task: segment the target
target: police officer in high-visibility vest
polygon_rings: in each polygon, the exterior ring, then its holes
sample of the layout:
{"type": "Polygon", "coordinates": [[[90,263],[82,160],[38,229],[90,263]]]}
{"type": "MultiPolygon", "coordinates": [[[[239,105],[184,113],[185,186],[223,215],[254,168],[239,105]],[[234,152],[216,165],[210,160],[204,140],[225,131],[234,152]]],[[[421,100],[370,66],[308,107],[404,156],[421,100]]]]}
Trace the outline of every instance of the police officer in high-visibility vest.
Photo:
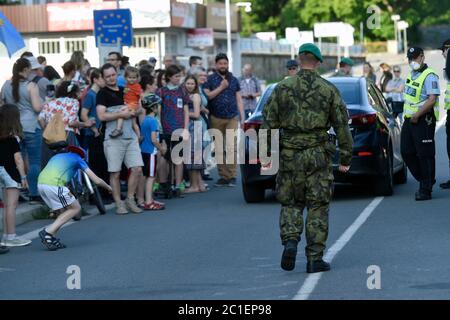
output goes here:
{"type": "Polygon", "coordinates": [[[435,129],[437,120],[439,120],[439,97],[440,93],[439,84],[439,78],[436,72],[430,68],[424,63],[425,57],[423,48],[413,47],[407,51],[407,56],[411,70],[406,82],[404,92],[404,122],[401,134],[401,154],[408,168],[416,180],[420,182],[420,187],[415,197],[416,201],[430,200],[432,197],[432,189],[435,182],[435,129]]]}
{"type": "MultiPolygon", "coordinates": [[[[442,44],[441,48],[444,59],[446,59],[446,66],[444,70],[444,77],[447,81],[447,84],[445,93],[444,104],[444,108],[447,113],[446,125],[447,145],[447,151],[449,159],[449,169],[450,167],[450,53],[449,55],[450,47],[450,39],[448,39],[442,44]]],[[[450,180],[446,182],[441,184],[440,183],[440,187],[444,189],[450,189],[450,180]]]]}

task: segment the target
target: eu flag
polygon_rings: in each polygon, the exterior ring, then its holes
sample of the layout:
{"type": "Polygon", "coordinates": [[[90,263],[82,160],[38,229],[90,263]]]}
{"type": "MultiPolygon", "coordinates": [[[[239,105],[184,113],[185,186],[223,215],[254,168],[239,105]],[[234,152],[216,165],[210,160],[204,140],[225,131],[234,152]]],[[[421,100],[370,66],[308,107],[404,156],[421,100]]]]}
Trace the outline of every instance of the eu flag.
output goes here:
{"type": "Polygon", "coordinates": [[[20,34],[9,21],[1,11],[0,14],[0,42],[6,46],[8,52],[9,58],[16,52],[25,47],[25,44],[20,34]]]}

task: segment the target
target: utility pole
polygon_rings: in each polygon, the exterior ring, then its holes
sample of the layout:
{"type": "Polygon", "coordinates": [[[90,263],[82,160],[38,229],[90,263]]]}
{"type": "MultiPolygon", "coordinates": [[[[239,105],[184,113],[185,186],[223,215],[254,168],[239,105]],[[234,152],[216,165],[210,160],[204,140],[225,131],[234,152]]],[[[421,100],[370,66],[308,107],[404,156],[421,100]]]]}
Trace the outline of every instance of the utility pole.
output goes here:
{"type": "Polygon", "coordinates": [[[230,0],[226,0],[225,4],[226,8],[226,19],[227,39],[227,54],[229,61],[229,69],[232,73],[233,69],[233,63],[232,48],[231,29],[231,15],[230,0]]]}

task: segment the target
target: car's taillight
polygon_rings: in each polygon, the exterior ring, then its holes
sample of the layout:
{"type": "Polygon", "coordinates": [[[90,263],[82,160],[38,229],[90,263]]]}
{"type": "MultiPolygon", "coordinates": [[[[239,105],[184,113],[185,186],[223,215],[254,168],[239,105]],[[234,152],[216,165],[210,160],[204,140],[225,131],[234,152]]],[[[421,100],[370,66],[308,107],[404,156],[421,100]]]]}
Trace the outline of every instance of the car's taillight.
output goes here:
{"type": "Polygon", "coordinates": [[[254,130],[258,131],[262,123],[258,121],[248,121],[244,123],[244,132],[245,132],[250,129],[254,129],[254,130]]]}
{"type": "Polygon", "coordinates": [[[363,115],[359,115],[351,117],[351,121],[350,124],[356,126],[367,126],[372,125],[376,122],[377,116],[376,114],[365,114],[363,115]]]}

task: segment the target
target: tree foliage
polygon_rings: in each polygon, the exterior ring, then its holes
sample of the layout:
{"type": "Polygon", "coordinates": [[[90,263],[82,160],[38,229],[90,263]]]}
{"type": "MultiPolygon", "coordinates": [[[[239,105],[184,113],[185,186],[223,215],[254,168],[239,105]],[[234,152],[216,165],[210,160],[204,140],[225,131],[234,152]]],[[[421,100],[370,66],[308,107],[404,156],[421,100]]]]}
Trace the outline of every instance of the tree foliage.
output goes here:
{"type": "Polygon", "coordinates": [[[242,12],[242,33],[247,36],[256,32],[269,31],[275,31],[279,36],[284,37],[284,31],[286,27],[297,27],[301,30],[312,30],[315,22],[326,22],[341,21],[351,24],[355,29],[355,36],[359,39],[361,22],[364,27],[364,37],[369,40],[385,40],[394,38],[394,24],[391,20],[391,15],[399,14],[402,20],[408,21],[413,34],[419,25],[450,24],[450,1],[444,0],[323,0],[319,1],[315,0],[250,0],[252,4],[252,13],[242,12]],[[380,29],[369,29],[367,23],[372,14],[367,8],[375,4],[380,10],[380,29]]]}

